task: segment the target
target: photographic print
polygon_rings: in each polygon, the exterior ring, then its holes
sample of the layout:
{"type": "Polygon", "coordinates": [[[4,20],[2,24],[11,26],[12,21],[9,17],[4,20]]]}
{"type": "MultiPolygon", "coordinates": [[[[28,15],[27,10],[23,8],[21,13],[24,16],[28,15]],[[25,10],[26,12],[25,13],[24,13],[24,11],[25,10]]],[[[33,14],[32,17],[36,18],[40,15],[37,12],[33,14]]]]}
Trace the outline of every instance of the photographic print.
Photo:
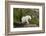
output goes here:
{"type": "Polygon", "coordinates": [[[17,28],[21,27],[19,28],[24,27],[38,27],[39,25],[39,9],[35,9],[27,8],[13,8],[13,24],[14,28],[15,28],[19,27],[17,28]]]}
{"type": "Polygon", "coordinates": [[[30,31],[28,30],[32,31],[37,30],[41,30],[42,28],[42,6],[38,6],[28,5],[10,5],[10,13],[11,11],[10,16],[10,25],[11,31],[30,31]],[[34,30],[34,28],[35,28],[35,29],[34,30]]]}

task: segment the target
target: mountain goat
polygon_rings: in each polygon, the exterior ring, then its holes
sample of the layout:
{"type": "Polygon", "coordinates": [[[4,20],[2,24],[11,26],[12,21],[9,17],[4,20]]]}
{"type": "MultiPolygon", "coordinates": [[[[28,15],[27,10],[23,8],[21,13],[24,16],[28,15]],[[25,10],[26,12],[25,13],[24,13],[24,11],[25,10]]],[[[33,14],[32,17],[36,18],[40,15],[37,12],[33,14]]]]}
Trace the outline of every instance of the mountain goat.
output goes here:
{"type": "Polygon", "coordinates": [[[23,16],[21,20],[22,20],[22,24],[23,23],[27,22],[25,23],[29,24],[29,22],[28,20],[31,20],[31,16],[27,15],[28,16],[23,16]]]}

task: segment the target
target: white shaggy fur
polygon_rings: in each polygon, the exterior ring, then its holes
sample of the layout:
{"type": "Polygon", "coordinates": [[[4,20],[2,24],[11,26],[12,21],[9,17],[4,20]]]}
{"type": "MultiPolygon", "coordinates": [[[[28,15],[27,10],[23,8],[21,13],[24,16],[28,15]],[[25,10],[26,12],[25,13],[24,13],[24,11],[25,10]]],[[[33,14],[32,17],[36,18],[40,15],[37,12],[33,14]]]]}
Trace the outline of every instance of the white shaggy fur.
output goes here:
{"type": "Polygon", "coordinates": [[[21,20],[22,20],[22,24],[23,23],[27,22],[28,25],[29,23],[28,19],[29,20],[30,19],[31,21],[31,16],[27,15],[28,16],[23,16],[21,20]]]}

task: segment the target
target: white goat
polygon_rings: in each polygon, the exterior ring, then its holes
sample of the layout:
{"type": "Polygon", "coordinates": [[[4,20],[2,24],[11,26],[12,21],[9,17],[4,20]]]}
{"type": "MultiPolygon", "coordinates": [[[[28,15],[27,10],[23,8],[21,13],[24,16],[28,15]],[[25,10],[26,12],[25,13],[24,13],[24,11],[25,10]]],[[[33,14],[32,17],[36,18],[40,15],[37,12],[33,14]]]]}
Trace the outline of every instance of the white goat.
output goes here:
{"type": "Polygon", "coordinates": [[[28,19],[29,20],[30,19],[31,21],[31,16],[27,15],[28,16],[23,16],[21,20],[22,20],[22,24],[23,23],[27,22],[28,25],[29,23],[28,19]]]}

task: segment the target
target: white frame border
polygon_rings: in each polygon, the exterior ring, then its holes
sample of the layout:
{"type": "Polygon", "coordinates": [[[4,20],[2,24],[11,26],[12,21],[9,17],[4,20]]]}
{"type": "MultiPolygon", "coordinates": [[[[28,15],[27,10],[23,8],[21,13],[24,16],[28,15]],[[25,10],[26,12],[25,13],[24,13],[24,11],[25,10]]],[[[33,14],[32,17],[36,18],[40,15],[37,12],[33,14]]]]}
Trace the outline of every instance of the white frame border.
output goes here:
{"type": "Polygon", "coordinates": [[[22,5],[10,5],[10,31],[12,32],[23,31],[31,31],[42,30],[42,6],[31,6],[33,5],[28,6],[24,5],[26,6],[22,5]],[[39,14],[40,18],[39,16],[39,20],[40,24],[39,22],[39,27],[34,27],[22,28],[13,28],[13,8],[38,8],[40,13],[39,14]],[[35,28],[35,29],[34,30],[34,28],[35,28]]]}

